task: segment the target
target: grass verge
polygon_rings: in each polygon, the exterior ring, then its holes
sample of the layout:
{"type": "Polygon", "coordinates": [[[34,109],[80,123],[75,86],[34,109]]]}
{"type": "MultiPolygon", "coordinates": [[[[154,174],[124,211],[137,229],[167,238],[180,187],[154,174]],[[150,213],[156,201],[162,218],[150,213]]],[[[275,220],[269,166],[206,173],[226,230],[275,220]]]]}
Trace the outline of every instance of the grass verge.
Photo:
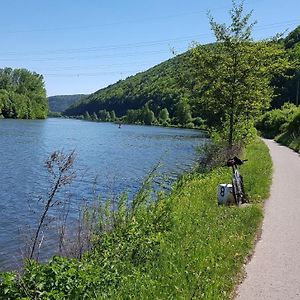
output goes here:
{"type": "Polygon", "coordinates": [[[275,138],[275,141],[290,148],[299,153],[300,153],[300,136],[296,137],[292,134],[288,133],[290,132],[286,132],[282,134],[281,134],[275,138]]]}
{"type": "MultiPolygon", "coordinates": [[[[0,298],[7,299],[194,299],[228,299],[238,281],[241,268],[252,247],[263,216],[261,202],[268,196],[272,170],[272,165],[268,150],[264,143],[259,141],[247,147],[244,156],[249,160],[240,170],[244,176],[245,186],[253,205],[242,209],[235,207],[217,207],[216,188],[219,183],[230,182],[231,170],[227,168],[219,168],[206,175],[192,174],[183,177],[174,188],[172,194],[167,197],[161,195],[155,203],[144,201],[146,194],[140,194],[134,205],[134,210],[128,209],[122,201],[113,219],[114,223],[108,227],[115,229],[104,232],[95,230],[95,247],[80,260],[55,257],[47,264],[39,264],[33,261],[29,261],[23,273],[19,275],[12,273],[0,273],[0,298]]],[[[103,220],[108,220],[106,215],[98,224],[103,227],[103,220]]]]}

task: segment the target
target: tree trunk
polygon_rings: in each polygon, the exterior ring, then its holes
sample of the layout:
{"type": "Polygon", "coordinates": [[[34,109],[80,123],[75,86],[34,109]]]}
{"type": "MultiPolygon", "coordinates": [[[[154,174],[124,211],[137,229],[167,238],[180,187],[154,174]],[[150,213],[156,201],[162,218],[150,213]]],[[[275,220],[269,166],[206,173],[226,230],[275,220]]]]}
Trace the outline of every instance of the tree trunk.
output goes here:
{"type": "Polygon", "coordinates": [[[233,111],[231,111],[230,116],[229,125],[229,129],[228,144],[229,148],[231,149],[233,145],[233,139],[234,123],[234,115],[233,111]]]}

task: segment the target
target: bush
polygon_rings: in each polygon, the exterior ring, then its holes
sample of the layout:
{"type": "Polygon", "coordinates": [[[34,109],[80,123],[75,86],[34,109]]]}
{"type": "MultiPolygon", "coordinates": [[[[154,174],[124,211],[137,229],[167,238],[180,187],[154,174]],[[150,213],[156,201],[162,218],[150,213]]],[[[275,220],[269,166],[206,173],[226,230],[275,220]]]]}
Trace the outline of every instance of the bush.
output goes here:
{"type": "Polygon", "coordinates": [[[191,122],[187,123],[185,126],[186,128],[193,129],[194,128],[194,124],[191,122]]]}
{"type": "Polygon", "coordinates": [[[236,143],[233,147],[229,147],[223,143],[217,142],[210,142],[198,149],[200,155],[199,164],[197,171],[201,173],[206,173],[211,171],[215,168],[220,167],[225,165],[228,159],[241,154],[242,150],[242,146],[237,144],[236,143]]]}
{"type": "Polygon", "coordinates": [[[287,103],[280,108],[282,109],[275,109],[271,111],[266,112],[265,114],[260,117],[256,124],[256,128],[261,132],[264,137],[269,138],[273,138],[278,135],[284,132],[286,129],[288,125],[300,109],[298,107],[292,104],[287,103]]]}
{"type": "Polygon", "coordinates": [[[295,116],[291,122],[286,126],[286,131],[275,138],[276,141],[282,144],[287,146],[292,149],[300,153],[300,110],[295,116]]]}
{"type": "MultiPolygon", "coordinates": [[[[208,174],[194,174],[183,177],[173,189],[172,195],[166,197],[162,193],[156,202],[150,197],[149,180],[145,181],[143,187],[130,206],[124,196],[118,203],[108,202],[95,208],[97,213],[96,224],[93,228],[94,236],[94,248],[80,260],[55,257],[47,264],[40,264],[34,261],[28,261],[22,274],[6,273],[0,274],[0,299],[202,299],[229,299],[234,286],[238,280],[238,274],[253,244],[253,240],[262,218],[262,210],[260,205],[253,205],[243,209],[232,207],[217,207],[216,188],[220,182],[230,182],[230,171],[226,168],[219,168],[208,174]]],[[[245,155],[250,161],[240,169],[245,176],[245,187],[251,199],[261,199],[267,197],[271,174],[271,161],[266,146],[260,140],[247,148],[245,155]]]]}
{"type": "Polygon", "coordinates": [[[292,135],[296,137],[299,137],[300,135],[300,109],[299,111],[295,116],[292,121],[288,124],[287,129],[288,132],[292,135]]]}

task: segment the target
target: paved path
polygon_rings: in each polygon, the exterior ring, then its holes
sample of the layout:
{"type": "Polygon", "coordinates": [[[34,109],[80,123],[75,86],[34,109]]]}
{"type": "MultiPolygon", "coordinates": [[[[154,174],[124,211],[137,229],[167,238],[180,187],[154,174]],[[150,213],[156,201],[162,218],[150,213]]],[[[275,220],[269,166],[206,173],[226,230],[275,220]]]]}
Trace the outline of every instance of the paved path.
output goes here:
{"type": "Polygon", "coordinates": [[[279,145],[273,141],[264,140],[270,149],[274,167],[273,181],[271,189],[271,196],[265,205],[265,216],[262,228],[262,236],[256,246],[253,257],[246,267],[246,280],[238,287],[236,299],[249,300],[264,299],[281,300],[300,299],[300,155],[287,148],[279,145]]]}

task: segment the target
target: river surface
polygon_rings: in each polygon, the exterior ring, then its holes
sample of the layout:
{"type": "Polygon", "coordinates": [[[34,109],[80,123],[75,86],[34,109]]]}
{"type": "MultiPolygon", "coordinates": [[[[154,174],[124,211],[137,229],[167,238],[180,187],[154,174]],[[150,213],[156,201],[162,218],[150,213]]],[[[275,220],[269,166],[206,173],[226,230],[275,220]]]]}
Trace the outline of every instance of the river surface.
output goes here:
{"type": "Polygon", "coordinates": [[[66,154],[75,149],[76,157],[74,167],[77,173],[75,180],[59,197],[70,197],[71,201],[71,218],[77,216],[76,209],[82,199],[91,199],[95,193],[103,199],[127,192],[130,197],[140,188],[141,184],[149,172],[160,162],[161,166],[157,169],[160,175],[159,183],[165,176],[167,182],[172,182],[177,175],[191,168],[197,157],[196,150],[205,140],[200,131],[158,127],[125,125],[120,128],[115,124],[109,123],[99,123],[76,120],[50,119],[44,120],[0,120],[0,271],[5,269],[14,268],[20,263],[20,258],[31,229],[36,226],[39,213],[50,186],[49,175],[45,166],[45,161],[54,150],[61,150],[66,154]]]}

